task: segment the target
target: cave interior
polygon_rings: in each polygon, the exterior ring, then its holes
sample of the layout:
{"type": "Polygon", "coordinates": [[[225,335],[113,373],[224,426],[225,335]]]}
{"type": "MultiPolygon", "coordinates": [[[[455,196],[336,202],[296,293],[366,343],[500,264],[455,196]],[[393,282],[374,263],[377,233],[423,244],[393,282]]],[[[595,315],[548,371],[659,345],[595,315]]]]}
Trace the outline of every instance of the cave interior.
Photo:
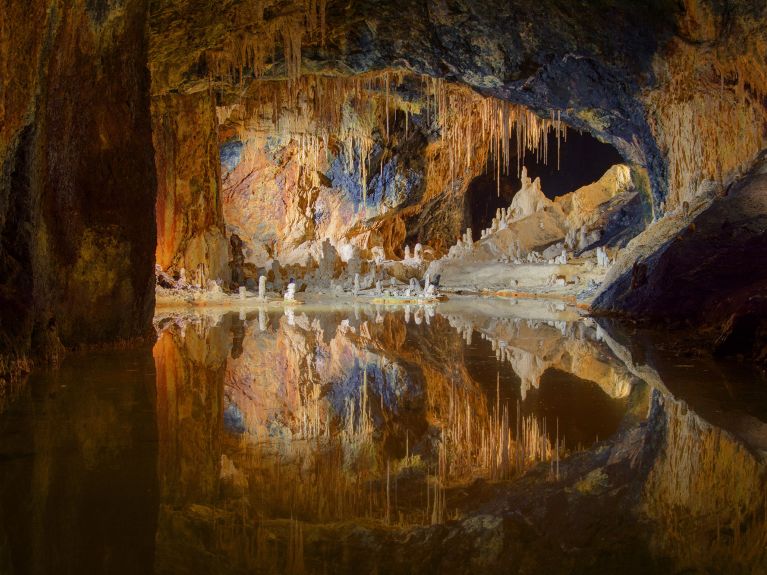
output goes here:
{"type": "Polygon", "coordinates": [[[767,572],[767,409],[767,5],[762,0],[538,1],[402,0],[0,0],[0,469],[0,516],[0,572],[48,572],[60,559],[70,572],[211,572],[210,557],[222,561],[219,572],[428,572],[767,572]],[[111,481],[137,502],[135,507],[92,486],[111,481]],[[106,500],[126,528],[88,514],[106,500]],[[85,538],[75,542],[51,524],[79,524],[85,538]],[[72,461],[58,452],[78,445],[72,461]]]}

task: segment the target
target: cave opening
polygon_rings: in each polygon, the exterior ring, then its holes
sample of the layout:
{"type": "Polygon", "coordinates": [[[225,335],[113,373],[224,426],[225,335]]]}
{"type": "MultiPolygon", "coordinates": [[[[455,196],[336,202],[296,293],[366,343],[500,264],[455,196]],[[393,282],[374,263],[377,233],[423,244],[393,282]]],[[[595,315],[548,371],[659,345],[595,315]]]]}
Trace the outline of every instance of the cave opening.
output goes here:
{"type": "MultiPolygon", "coordinates": [[[[590,133],[568,128],[565,136],[558,141],[555,133],[549,132],[546,137],[549,157],[547,162],[540,161],[534,154],[525,154],[520,164],[526,166],[528,178],[540,178],[542,191],[546,197],[552,200],[598,181],[611,166],[624,163],[624,159],[612,145],[602,142],[590,133]]],[[[464,206],[464,228],[472,228],[473,238],[479,238],[482,229],[489,228],[498,209],[508,208],[522,183],[520,177],[513,168],[508,175],[501,173],[499,181],[494,171],[494,161],[491,157],[484,173],[474,178],[467,187],[464,206]]]]}

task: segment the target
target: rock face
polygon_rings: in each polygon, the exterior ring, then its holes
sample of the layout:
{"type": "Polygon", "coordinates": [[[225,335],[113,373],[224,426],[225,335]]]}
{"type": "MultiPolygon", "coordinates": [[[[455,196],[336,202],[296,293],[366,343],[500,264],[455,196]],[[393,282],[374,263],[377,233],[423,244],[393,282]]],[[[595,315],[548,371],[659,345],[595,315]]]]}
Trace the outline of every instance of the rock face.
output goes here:
{"type": "Polygon", "coordinates": [[[214,102],[209,91],[190,95],[168,95],[154,97],[152,101],[153,138],[158,179],[157,194],[157,240],[156,261],[164,269],[196,271],[203,267],[207,278],[229,280],[227,240],[224,236],[217,120],[214,102]]]}
{"type": "Polygon", "coordinates": [[[594,303],[597,309],[628,312],[652,320],[690,321],[718,327],[728,320],[742,316],[763,317],[767,310],[762,295],[767,284],[767,270],[757,263],[767,251],[767,158],[762,158],[745,177],[732,186],[725,197],[710,196],[707,200],[700,199],[685,210],[679,209],[633,240],[608,278],[608,284],[594,303]]]}
{"type": "Polygon", "coordinates": [[[486,154],[477,152],[476,160],[462,166],[456,164],[448,141],[439,137],[439,123],[431,93],[422,86],[426,79],[412,75],[390,76],[388,98],[384,93],[385,74],[371,79],[358,96],[355,81],[336,81],[313,77],[304,78],[297,89],[298,109],[277,110],[262,102],[291,98],[286,82],[271,82],[269,88],[260,87],[256,95],[220,109],[223,164],[223,212],[228,232],[240,235],[245,240],[247,260],[262,267],[272,256],[287,264],[306,263],[309,257],[318,260],[320,244],[327,238],[338,248],[351,243],[368,255],[375,248],[382,248],[386,257],[401,257],[404,242],[426,242],[438,249],[448,246],[463,225],[463,195],[471,179],[483,170],[486,154]],[[322,94],[339,91],[335,98],[326,101],[322,94]],[[330,107],[332,114],[321,112],[330,107]]]}
{"type": "Polygon", "coordinates": [[[37,334],[53,325],[65,345],[130,339],[147,334],[154,305],[153,255],[155,243],[153,220],[156,182],[151,140],[147,59],[147,1],[131,0],[100,8],[85,0],[70,2],[37,0],[30,2],[3,2],[0,41],[1,80],[0,85],[0,357],[0,380],[6,358],[28,353],[37,334]]]}

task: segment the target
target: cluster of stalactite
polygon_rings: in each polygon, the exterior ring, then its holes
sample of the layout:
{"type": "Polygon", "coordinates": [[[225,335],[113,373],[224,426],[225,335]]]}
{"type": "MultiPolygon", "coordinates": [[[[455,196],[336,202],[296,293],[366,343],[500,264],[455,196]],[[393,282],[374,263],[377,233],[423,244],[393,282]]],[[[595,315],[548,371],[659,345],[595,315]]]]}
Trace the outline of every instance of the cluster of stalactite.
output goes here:
{"type": "Polygon", "coordinates": [[[686,15],[680,24],[682,37],[673,39],[663,58],[656,58],[656,72],[661,80],[660,88],[649,95],[650,122],[658,142],[668,159],[669,183],[668,208],[675,207],[695,197],[704,181],[713,182],[722,194],[727,182],[746,170],[756,156],[767,144],[767,108],[764,103],[767,92],[767,45],[760,34],[749,32],[749,22],[744,19],[737,20],[740,30],[725,36],[730,40],[724,41],[722,16],[715,14],[699,0],[685,0],[686,15]]]}
{"type": "Polygon", "coordinates": [[[243,143],[268,134],[291,138],[296,146],[299,164],[316,173],[334,150],[343,149],[347,171],[360,174],[363,202],[367,204],[367,184],[372,152],[377,135],[386,147],[394,145],[393,127],[399,114],[404,115],[404,139],[410,136],[413,115],[421,115],[421,123],[440,130],[439,150],[429,156],[430,180],[441,184],[427,191],[427,197],[442,193],[446,186],[451,190],[476,175],[477,170],[487,167],[491,159],[496,178],[510,174],[515,163],[518,174],[527,152],[539,162],[548,162],[548,133],[553,130],[558,138],[566,134],[565,125],[553,111],[550,118],[541,118],[525,107],[483,96],[465,87],[401,71],[385,71],[349,77],[305,75],[290,81],[276,80],[253,82],[237,103],[219,107],[219,123],[235,130],[243,143]]]}
{"type": "Polygon", "coordinates": [[[222,46],[205,51],[205,58],[211,80],[222,81],[229,83],[241,83],[247,78],[259,78],[276,59],[277,46],[282,45],[287,76],[293,80],[301,76],[301,51],[304,40],[320,41],[324,45],[326,30],[326,0],[293,0],[279,10],[274,17],[266,18],[264,13],[270,0],[249,0],[236,7],[229,32],[224,36],[222,46]]]}
{"type": "Polygon", "coordinates": [[[431,78],[429,82],[430,88],[428,92],[433,100],[443,142],[447,142],[446,148],[449,155],[450,180],[454,183],[456,173],[463,169],[470,169],[475,162],[475,155],[480,154],[480,164],[487,165],[487,159],[491,158],[499,188],[501,176],[511,175],[512,163],[516,159],[516,173],[519,177],[526,153],[531,153],[537,163],[548,163],[548,133],[553,130],[557,138],[557,162],[559,158],[559,144],[562,136],[566,137],[566,125],[561,122],[559,113],[551,112],[550,118],[541,118],[528,108],[493,98],[484,97],[465,87],[449,84],[440,79],[431,78]]]}

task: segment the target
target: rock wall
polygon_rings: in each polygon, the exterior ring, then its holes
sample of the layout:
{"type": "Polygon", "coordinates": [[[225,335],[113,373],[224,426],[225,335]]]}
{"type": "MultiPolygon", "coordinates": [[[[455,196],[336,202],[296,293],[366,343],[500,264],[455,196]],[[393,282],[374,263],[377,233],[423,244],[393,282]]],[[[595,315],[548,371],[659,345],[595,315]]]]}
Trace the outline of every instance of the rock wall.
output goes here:
{"type": "MultiPolygon", "coordinates": [[[[732,185],[724,197],[718,197],[711,185],[709,198],[699,197],[686,208],[681,207],[632,240],[609,273],[602,291],[593,303],[597,309],[627,313],[655,321],[668,320],[677,324],[685,322],[710,326],[714,339],[726,328],[726,322],[738,320],[741,316],[762,317],[767,313],[767,304],[763,296],[767,278],[764,268],[757,263],[767,248],[767,158],[761,158],[743,178],[732,185]]],[[[749,353],[746,346],[740,352],[749,353]]]]}
{"type": "MultiPolygon", "coordinates": [[[[223,175],[223,211],[228,233],[236,233],[245,240],[247,260],[261,267],[274,256],[282,263],[305,263],[312,254],[316,255],[324,238],[338,247],[349,243],[364,251],[380,246],[388,257],[402,257],[404,244],[427,243],[437,250],[445,250],[463,230],[465,192],[471,180],[486,168],[488,136],[476,136],[476,141],[463,142],[463,148],[474,151],[470,158],[456,157],[455,142],[441,136],[442,132],[459,130],[453,114],[437,115],[437,100],[446,96],[437,88],[422,86],[428,79],[414,75],[369,75],[360,88],[352,81],[305,77],[292,94],[285,82],[271,82],[233,104],[219,106],[223,175]],[[336,90],[331,100],[323,95],[336,90]],[[274,107],[273,101],[288,102],[274,107]]],[[[475,107],[485,100],[477,96],[467,98],[475,107]]]]}
{"type": "Polygon", "coordinates": [[[171,269],[178,271],[184,267],[190,275],[203,269],[206,278],[228,280],[230,276],[228,244],[224,234],[224,224],[221,196],[221,180],[218,141],[218,125],[213,94],[209,90],[193,94],[183,95],[174,94],[157,96],[152,99],[153,138],[158,179],[157,192],[157,238],[156,261],[165,270],[171,269]]]}
{"type": "Polygon", "coordinates": [[[83,0],[71,2],[37,0],[23,3],[5,0],[2,5],[3,20],[0,35],[0,163],[0,357],[0,379],[14,359],[29,352],[32,347],[42,353],[57,347],[59,337],[66,346],[130,339],[145,335],[150,327],[154,298],[152,265],[155,240],[153,225],[156,182],[151,143],[147,57],[147,0],[127,0],[107,7],[83,0]]]}

